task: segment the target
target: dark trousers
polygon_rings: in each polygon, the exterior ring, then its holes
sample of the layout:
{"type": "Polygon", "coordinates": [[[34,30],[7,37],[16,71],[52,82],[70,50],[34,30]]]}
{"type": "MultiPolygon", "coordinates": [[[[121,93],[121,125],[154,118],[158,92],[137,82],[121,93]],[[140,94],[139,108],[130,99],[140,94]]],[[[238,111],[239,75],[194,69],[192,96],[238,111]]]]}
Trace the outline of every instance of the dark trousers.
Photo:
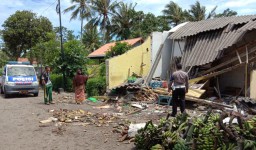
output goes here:
{"type": "Polygon", "coordinates": [[[175,116],[177,113],[177,105],[181,106],[180,107],[181,112],[182,114],[185,110],[185,88],[175,88],[177,89],[173,90],[172,95],[172,116],[175,116]]]}

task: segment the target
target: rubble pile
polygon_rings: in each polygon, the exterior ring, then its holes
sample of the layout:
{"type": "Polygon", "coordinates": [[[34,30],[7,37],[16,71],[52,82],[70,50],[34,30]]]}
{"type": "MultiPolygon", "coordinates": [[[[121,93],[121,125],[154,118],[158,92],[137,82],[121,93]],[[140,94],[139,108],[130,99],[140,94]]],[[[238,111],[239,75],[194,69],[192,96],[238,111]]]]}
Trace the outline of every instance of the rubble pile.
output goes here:
{"type": "Polygon", "coordinates": [[[179,115],[175,118],[171,118],[161,119],[160,124],[157,126],[153,125],[152,121],[147,122],[144,128],[139,130],[135,137],[135,144],[138,149],[150,149],[154,150],[161,149],[185,150],[192,149],[192,150],[201,149],[209,150],[216,149],[234,149],[249,150],[256,149],[256,116],[248,118],[244,118],[242,114],[233,111],[229,112],[222,111],[221,113],[213,113],[210,108],[204,116],[191,118],[184,114],[179,115]]]}
{"type": "Polygon", "coordinates": [[[86,125],[93,125],[93,124],[97,126],[104,126],[102,125],[108,126],[116,120],[117,120],[117,117],[112,114],[105,113],[101,114],[97,113],[94,114],[90,112],[79,109],[80,110],[74,110],[60,109],[62,110],[54,111],[53,113],[53,117],[57,118],[59,122],[71,123],[74,122],[83,122],[85,126],[86,125]]]}
{"type": "Polygon", "coordinates": [[[58,110],[50,110],[52,111],[49,111],[53,113],[53,117],[48,118],[48,119],[40,121],[41,124],[38,126],[43,127],[47,127],[53,125],[50,123],[55,122],[56,129],[55,129],[52,131],[61,134],[63,134],[63,131],[66,131],[65,126],[69,125],[77,125],[86,127],[88,125],[94,125],[98,127],[105,126],[109,126],[112,124],[116,123],[118,119],[119,119],[115,113],[102,113],[104,114],[97,113],[93,113],[79,109],[80,110],[72,110],[62,109],[58,110]]]}
{"type": "Polygon", "coordinates": [[[137,101],[157,101],[158,97],[158,94],[157,94],[150,89],[148,88],[142,88],[141,90],[134,94],[136,102],[137,101]]]}

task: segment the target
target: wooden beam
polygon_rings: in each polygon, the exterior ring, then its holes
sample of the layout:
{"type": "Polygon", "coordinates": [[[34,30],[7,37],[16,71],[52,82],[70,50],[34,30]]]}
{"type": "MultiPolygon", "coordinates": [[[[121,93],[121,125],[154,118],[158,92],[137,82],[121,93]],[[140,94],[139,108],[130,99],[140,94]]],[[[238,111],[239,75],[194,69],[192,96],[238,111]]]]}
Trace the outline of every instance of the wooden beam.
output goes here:
{"type": "MultiPolygon", "coordinates": [[[[238,58],[236,57],[234,58],[233,58],[230,60],[222,63],[214,67],[213,67],[202,73],[202,75],[204,75],[208,73],[212,72],[220,68],[230,64],[238,60],[238,58]]],[[[255,52],[256,50],[256,46],[252,47],[254,48],[251,48],[248,54],[251,54],[255,52]]],[[[240,56],[241,58],[246,56],[246,53],[242,53],[240,56]]]]}
{"type": "Polygon", "coordinates": [[[215,72],[210,74],[208,74],[204,76],[199,77],[192,79],[189,80],[190,85],[191,83],[195,83],[202,80],[208,79],[212,77],[217,76],[224,73],[231,71],[239,67],[244,65],[246,63],[241,63],[243,64],[240,64],[227,68],[220,71],[215,72]]]}
{"type": "Polygon", "coordinates": [[[245,90],[244,88],[245,92],[245,97],[247,97],[247,88],[248,74],[248,63],[246,63],[245,66],[245,90]]]}
{"type": "Polygon", "coordinates": [[[236,51],[236,52],[238,59],[241,65],[241,62],[242,64],[241,58],[237,50],[236,51]]]}
{"type": "Polygon", "coordinates": [[[246,44],[246,63],[248,63],[248,49],[246,44]]]}
{"type": "Polygon", "coordinates": [[[195,98],[193,97],[186,96],[186,100],[195,102],[209,105],[214,106],[215,106],[219,107],[217,106],[222,107],[232,108],[234,107],[230,105],[226,105],[221,103],[213,102],[208,100],[195,98]]]}
{"type": "Polygon", "coordinates": [[[219,80],[217,76],[216,78],[217,82],[217,88],[219,95],[220,99],[221,97],[220,88],[219,84],[219,80]]]}

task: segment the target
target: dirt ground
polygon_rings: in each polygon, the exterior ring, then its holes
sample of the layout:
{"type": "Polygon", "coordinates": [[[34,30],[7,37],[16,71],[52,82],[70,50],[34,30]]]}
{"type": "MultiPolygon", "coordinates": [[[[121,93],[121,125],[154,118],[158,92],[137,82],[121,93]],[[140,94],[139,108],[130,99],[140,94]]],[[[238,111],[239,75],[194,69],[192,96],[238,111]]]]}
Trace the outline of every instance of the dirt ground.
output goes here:
{"type": "MultiPolygon", "coordinates": [[[[87,102],[81,105],[78,105],[67,102],[60,102],[60,100],[70,98],[72,101],[73,94],[64,93],[60,95],[54,93],[53,98],[58,103],[51,105],[43,105],[43,94],[41,90],[38,97],[16,95],[10,98],[5,99],[2,94],[0,97],[0,134],[0,149],[3,150],[88,150],[127,150],[134,149],[134,143],[122,142],[118,142],[120,135],[119,133],[113,133],[113,126],[118,124],[120,122],[116,122],[112,125],[99,127],[92,125],[83,126],[72,123],[66,124],[64,134],[57,134],[53,131],[57,128],[52,122],[52,125],[47,127],[40,127],[39,121],[52,117],[52,113],[48,110],[59,110],[61,109],[76,110],[80,109],[94,113],[115,113],[118,111],[113,108],[105,109],[99,109],[93,108],[93,105],[107,105],[102,102],[90,103],[87,102]]],[[[138,114],[133,114],[128,116],[124,115],[120,116],[119,121],[128,121],[135,123],[141,123],[150,120],[156,121],[167,114],[163,111],[168,111],[169,108],[159,109],[160,110],[152,109],[148,109],[138,114]]],[[[152,108],[156,106],[153,104],[152,108]]]]}

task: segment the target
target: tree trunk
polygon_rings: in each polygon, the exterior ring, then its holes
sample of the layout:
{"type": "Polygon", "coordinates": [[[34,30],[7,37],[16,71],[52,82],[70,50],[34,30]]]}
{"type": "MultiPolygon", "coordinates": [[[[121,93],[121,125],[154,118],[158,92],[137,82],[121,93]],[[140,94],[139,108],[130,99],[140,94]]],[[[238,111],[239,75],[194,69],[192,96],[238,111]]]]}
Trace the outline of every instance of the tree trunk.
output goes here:
{"type": "Polygon", "coordinates": [[[83,32],[83,18],[81,18],[81,34],[80,39],[82,44],[83,32]]]}

